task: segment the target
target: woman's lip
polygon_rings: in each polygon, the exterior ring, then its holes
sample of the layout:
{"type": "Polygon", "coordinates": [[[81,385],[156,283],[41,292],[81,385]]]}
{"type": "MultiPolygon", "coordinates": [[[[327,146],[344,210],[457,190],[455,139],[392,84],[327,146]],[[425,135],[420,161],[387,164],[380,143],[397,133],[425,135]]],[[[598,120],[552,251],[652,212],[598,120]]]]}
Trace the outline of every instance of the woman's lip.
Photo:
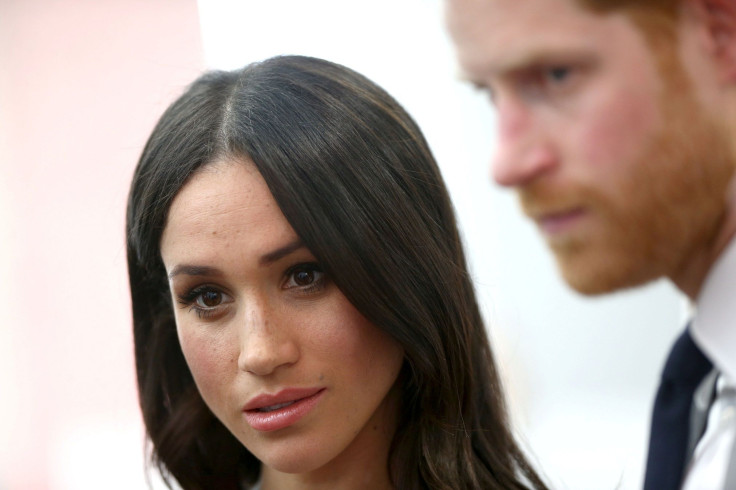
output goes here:
{"type": "Polygon", "coordinates": [[[246,405],[246,407],[254,407],[260,405],[255,408],[244,408],[243,412],[247,422],[253,429],[263,432],[269,432],[289,427],[306,415],[315,407],[325,392],[324,387],[316,390],[310,390],[307,396],[294,398],[294,394],[299,391],[306,394],[306,390],[285,390],[276,395],[260,395],[246,405]],[[268,411],[258,410],[267,407],[271,407],[288,402],[288,405],[268,411]],[[281,393],[289,393],[289,397],[284,397],[281,393]],[[279,399],[284,401],[274,401],[279,399]],[[262,405],[265,400],[266,404],[262,405]]]}
{"type": "Polygon", "coordinates": [[[246,403],[242,410],[244,411],[255,410],[262,408],[295,401],[312,396],[323,389],[322,387],[312,387],[308,388],[286,388],[274,394],[261,394],[254,397],[246,403]]]}

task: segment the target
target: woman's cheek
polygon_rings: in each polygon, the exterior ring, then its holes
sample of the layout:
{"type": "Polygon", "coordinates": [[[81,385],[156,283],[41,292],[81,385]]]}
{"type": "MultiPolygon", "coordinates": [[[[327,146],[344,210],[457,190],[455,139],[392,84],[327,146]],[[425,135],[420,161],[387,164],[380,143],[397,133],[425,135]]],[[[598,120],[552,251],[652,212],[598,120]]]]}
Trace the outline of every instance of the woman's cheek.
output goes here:
{"type": "Polygon", "coordinates": [[[188,366],[198,388],[207,401],[209,393],[219,393],[219,385],[229,377],[230,366],[237,365],[237,357],[227,352],[222,339],[184,328],[179,330],[178,334],[181,348],[188,366]]]}

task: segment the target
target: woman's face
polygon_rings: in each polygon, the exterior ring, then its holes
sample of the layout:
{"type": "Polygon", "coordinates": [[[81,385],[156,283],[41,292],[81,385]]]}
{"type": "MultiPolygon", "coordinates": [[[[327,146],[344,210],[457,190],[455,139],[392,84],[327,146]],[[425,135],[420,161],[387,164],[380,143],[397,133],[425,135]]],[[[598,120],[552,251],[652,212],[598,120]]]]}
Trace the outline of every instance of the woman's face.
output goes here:
{"type": "Polygon", "coordinates": [[[360,314],[330,280],[290,226],[252,162],[227,160],[210,164],[193,176],[173,200],[161,242],[161,254],[170,280],[179,342],[200,393],[215,416],[263,463],[264,479],[273,471],[326,476],[331,470],[377,464],[385,468],[398,408],[395,385],[403,360],[403,347],[360,314]]]}

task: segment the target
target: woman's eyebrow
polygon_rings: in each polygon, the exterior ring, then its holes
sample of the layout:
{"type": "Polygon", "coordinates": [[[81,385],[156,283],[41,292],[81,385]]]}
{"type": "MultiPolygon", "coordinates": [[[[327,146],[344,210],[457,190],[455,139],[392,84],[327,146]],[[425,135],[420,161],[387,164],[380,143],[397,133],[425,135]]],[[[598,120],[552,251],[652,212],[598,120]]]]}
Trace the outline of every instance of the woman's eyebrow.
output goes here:
{"type": "MultiPolygon", "coordinates": [[[[222,271],[214,267],[185,264],[179,264],[173,268],[168,275],[168,279],[170,280],[179,275],[200,276],[219,276],[223,275],[222,271]]],[[[285,245],[263,255],[259,259],[259,265],[264,266],[269,265],[285,257],[292,253],[306,247],[301,240],[298,238],[293,241],[285,245]]]]}
{"type": "Polygon", "coordinates": [[[184,274],[191,276],[218,276],[223,274],[219,269],[213,267],[192,265],[185,264],[181,264],[174,267],[168,275],[169,280],[173,279],[176,276],[184,274]]]}
{"type": "Polygon", "coordinates": [[[263,266],[271,264],[296,251],[305,247],[304,243],[298,237],[295,240],[275,250],[263,255],[259,260],[259,265],[263,266]]]}

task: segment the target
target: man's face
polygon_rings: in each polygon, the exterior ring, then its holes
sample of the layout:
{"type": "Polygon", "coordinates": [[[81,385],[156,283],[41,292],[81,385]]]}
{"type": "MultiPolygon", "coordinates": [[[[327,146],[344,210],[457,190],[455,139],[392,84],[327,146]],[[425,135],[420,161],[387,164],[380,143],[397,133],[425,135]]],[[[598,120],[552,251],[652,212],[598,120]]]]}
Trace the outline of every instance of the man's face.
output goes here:
{"type": "Polygon", "coordinates": [[[637,285],[661,276],[675,277],[713,238],[723,214],[724,196],[731,173],[724,131],[706,113],[695,94],[696,88],[681,65],[676,47],[658,49],[655,54],[639,28],[623,13],[601,15],[581,8],[572,0],[448,0],[447,21],[462,67],[468,79],[488,92],[498,114],[498,151],[491,167],[494,178],[499,184],[517,189],[524,212],[537,223],[570,286],[583,293],[594,294],[637,285]]]}

